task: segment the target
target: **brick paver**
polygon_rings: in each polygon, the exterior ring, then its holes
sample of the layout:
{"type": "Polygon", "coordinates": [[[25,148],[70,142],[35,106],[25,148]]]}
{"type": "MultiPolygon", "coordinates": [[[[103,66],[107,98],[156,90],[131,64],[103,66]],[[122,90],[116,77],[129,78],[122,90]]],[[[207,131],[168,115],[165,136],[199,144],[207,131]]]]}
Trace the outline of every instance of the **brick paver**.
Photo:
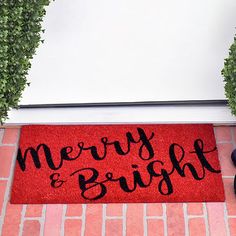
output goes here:
{"type": "Polygon", "coordinates": [[[105,235],[108,236],[122,236],[123,231],[123,227],[122,220],[113,220],[115,219],[109,220],[110,219],[106,220],[106,224],[105,231],[106,231],[105,235]]]}
{"type": "Polygon", "coordinates": [[[107,216],[122,216],[123,212],[123,204],[107,204],[106,211],[107,216]]]}
{"type": "Polygon", "coordinates": [[[5,177],[5,178],[9,177],[10,173],[10,169],[12,161],[14,150],[15,152],[15,147],[9,146],[0,146],[0,177],[5,177]]]}
{"type": "Polygon", "coordinates": [[[184,235],[185,229],[184,212],[182,203],[167,203],[167,217],[168,235],[171,236],[180,235],[184,235]]]}
{"type": "Polygon", "coordinates": [[[229,216],[236,216],[236,196],[233,192],[233,180],[234,182],[233,178],[229,178],[231,179],[224,179],[224,183],[226,199],[227,211],[229,216]]]}
{"type": "Polygon", "coordinates": [[[236,235],[236,218],[232,218],[230,219],[229,220],[230,234],[231,235],[233,236],[236,235]]]}
{"type": "Polygon", "coordinates": [[[91,205],[87,205],[86,214],[85,233],[86,236],[98,236],[102,235],[103,214],[103,205],[101,204],[89,204],[91,205]]]}
{"type": "Polygon", "coordinates": [[[19,130],[18,128],[9,128],[5,130],[2,141],[3,144],[16,144],[18,138],[18,134],[19,130]]]}
{"type": "Polygon", "coordinates": [[[232,149],[233,151],[233,144],[229,143],[221,143],[223,144],[218,144],[218,152],[221,166],[222,170],[222,175],[225,176],[233,176],[235,173],[236,168],[235,168],[231,162],[231,158],[230,160],[232,149]]]}
{"type": "Polygon", "coordinates": [[[188,203],[187,205],[188,215],[203,215],[203,204],[201,203],[188,203]]]}
{"type": "Polygon", "coordinates": [[[80,204],[68,204],[67,207],[66,216],[81,216],[82,214],[82,205],[80,204]]]}
{"type": "Polygon", "coordinates": [[[43,205],[35,204],[29,204],[28,206],[27,204],[26,210],[25,217],[41,217],[42,215],[42,213],[43,205]]]}
{"type": "Polygon", "coordinates": [[[164,221],[160,219],[148,219],[147,226],[147,235],[150,236],[163,236],[165,235],[164,228],[164,221]]]}
{"type": "Polygon", "coordinates": [[[189,235],[191,236],[195,236],[206,235],[206,231],[205,222],[203,218],[191,218],[188,223],[189,227],[189,235]]]}
{"type": "Polygon", "coordinates": [[[147,204],[147,216],[162,216],[163,214],[163,208],[162,203],[149,203],[151,204],[147,204]]]}
{"type": "Polygon", "coordinates": [[[27,220],[24,222],[23,231],[23,236],[39,236],[40,234],[40,222],[37,220],[27,220]]]}
{"type": "Polygon", "coordinates": [[[0,157],[1,161],[0,170],[0,235],[5,236],[32,235],[36,236],[49,235],[61,235],[72,236],[76,235],[103,236],[119,236],[124,235],[139,236],[165,235],[163,236],[179,235],[202,236],[206,235],[213,236],[236,235],[236,197],[233,192],[233,178],[236,173],[236,169],[233,165],[230,159],[231,152],[236,146],[236,127],[224,126],[215,128],[215,133],[223,176],[226,198],[226,203],[189,203],[185,204],[179,203],[172,203],[162,204],[158,203],[144,204],[99,204],[89,205],[73,204],[63,205],[59,204],[41,205],[13,205],[9,204],[10,188],[13,174],[12,161],[15,156],[20,129],[16,128],[0,129],[0,157]]]}
{"type": "Polygon", "coordinates": [[[215,127],[214,132],[215,130],[215,137],[217,142],[224,142],[228,141],[230,142],[232,137],[231,136],[231,128],[228,126],[218,126],[220,127],[215,127]]]}
{"type": "Polygon", "coordinates": [[[225,223],[224,214],[224,204],[222,203],[207,203],[208,214],[209,230],[212,236],[213,235],[218,235],[225,236],[227,235],[227,231],[225,223]]]}
{"type": "Polygon", "coordinates": [[[61,232],[62,219],[63,205],[55,204],[49,204],[51,205],[47,205],[45,220],[45,224],[44,233],[45,236],[52,236],[50,235],[56,236],[60,236],[61,232]]]}
{"type": "Polygon", "coordinates": [[[4,219],[3,221],[2,236],[18,236],[20,231],[20,225],[22,218],[21,211],[22,213],[22,205],[13,205],[9,203],[8,202],[7,206],[4,219]]]}
{"type": "Polygon", "coordinates": [[[127,236],[137,235],[138,236],[140,235],[141,236],[144,234],[144,224],[143,220],[144,208],[142,205],[143,204],[128,204],[127,211],[127,220],[126,218],[127,226],[126,224],[127,230],[126,229],[127,236]]]}
{"type": "Polygon", "coordinates": [[[5,194],[7,183],[7,181],[3,180],[1,181],[0,182],[0,215],[1,217],[3,203],[4,201],[5,194]]]}
{"type": "Polygon", "coordinates": [[[66,219],[65,222],[65,226],[64,235],[67,236],[80,236],[81,234],[81,220],[77,219],[66,219]]]}

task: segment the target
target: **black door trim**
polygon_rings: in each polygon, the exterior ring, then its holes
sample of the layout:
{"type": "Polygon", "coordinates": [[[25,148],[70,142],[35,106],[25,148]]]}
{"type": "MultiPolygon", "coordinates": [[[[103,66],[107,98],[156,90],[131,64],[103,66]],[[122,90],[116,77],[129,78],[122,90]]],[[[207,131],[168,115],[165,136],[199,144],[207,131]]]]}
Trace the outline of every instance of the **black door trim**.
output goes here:
{"type": "Polygon", "coordinates": [[[21,109],[42,108],[85,108],[106,107],[124,107],[145,106],[226,106],[227,104],[227,100],[180,100],[178,101],[151,101],[131,102],[118,102],[98,103],[69,103],[49,104],[32,104],[20,105],[19,108],[21,109]]]}

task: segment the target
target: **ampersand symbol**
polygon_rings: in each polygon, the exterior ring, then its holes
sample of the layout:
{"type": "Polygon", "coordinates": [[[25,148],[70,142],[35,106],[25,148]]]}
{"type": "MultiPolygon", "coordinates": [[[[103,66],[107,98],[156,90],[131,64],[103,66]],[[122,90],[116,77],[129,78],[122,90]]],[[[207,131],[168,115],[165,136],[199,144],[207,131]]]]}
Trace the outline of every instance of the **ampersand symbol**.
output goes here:
{"type": "Polygon", "coordinates": [[[51,186],[54,188],[58,188],[61,187],[64,182],[66,182],[65,180],[61,180],[59,179],[60,175],[59,173],[54,173],[50,175],[51,182],[51,186]]]}

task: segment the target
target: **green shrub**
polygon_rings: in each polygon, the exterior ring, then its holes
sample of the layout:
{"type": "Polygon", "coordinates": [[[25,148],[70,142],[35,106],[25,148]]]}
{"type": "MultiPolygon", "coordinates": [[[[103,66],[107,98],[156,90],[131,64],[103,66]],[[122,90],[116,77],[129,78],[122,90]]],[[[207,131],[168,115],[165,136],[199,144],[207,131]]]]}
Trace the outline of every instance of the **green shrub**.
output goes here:
{"type": "Polygon", "coordinates": [[[30,61],[35,53],[36,49],[42,41],[41,36],[42,29],[41,25],[43,17],[45,14],[45,7],[49,4],[50,0],[1,0],[0,3],[0,121],[1,123],[6,120],[8,112],[10,108],[17,108],[20,99],[23,91],[28,84],[26,78],[31,65],[30,61]]]}
{"type": "Polygon", "coordinates": [[[224,76],[225,86],[225,92],[227,99],[228,97],[228,102],[231,109],[232,114],[235,115],[236,115],[236,35],[234,38],[234,41],[229,50],[229,55],[227,59],[225,59],[224,67],[222,71],[222,75],[224,76]]]}

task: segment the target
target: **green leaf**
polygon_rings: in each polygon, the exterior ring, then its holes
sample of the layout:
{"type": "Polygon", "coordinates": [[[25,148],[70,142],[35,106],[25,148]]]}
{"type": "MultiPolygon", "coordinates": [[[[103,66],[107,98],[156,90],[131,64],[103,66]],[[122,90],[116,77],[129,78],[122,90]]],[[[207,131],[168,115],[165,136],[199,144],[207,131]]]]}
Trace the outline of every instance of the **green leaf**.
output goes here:
{"type": "Polygon", "coordinates": [[[225,86],[225,94],[228,99],[228,103],[231,109],[231,111],[233,115],[236,115],[236,35],[234,38],[234,41],[229,50],[229,54],[227,59],[226,57],[224,64],[224,67],[221,72],[224,78],[225,86]]]}

